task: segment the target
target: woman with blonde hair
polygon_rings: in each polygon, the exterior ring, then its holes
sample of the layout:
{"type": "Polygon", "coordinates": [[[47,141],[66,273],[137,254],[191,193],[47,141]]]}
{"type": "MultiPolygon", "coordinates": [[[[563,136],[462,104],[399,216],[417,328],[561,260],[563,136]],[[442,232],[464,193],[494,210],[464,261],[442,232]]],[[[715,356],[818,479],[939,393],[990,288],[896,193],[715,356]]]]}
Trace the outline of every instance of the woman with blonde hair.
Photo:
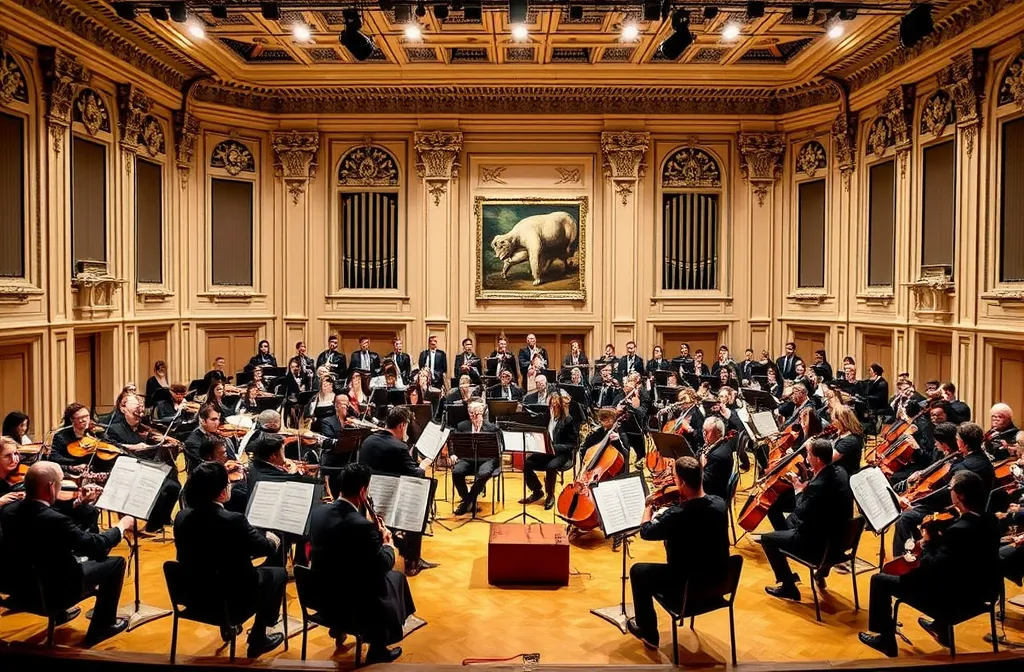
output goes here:
{"type": "Polygon", "coordinates": [[[839,406],[832,411],[832,424],[837,430],[837,436],[833,444],[833,461],[836,465],[842,467],[850,477],[860,469],[864,444],[863,429],[853,410],[845,406],[839,406]]]}

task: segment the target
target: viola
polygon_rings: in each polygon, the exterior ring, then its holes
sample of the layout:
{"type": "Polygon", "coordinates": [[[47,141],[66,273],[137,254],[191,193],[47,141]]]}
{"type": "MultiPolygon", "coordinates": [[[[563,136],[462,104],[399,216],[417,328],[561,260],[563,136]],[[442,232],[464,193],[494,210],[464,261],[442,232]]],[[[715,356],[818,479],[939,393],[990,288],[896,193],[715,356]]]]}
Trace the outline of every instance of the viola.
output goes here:
{"type": "Polygon", "coordinates": [[[6,480],[10,485],[17,485],[23,483],[29,469],[30,465],[23,463],[19,463],[19,465],[7,475],[6,480]]]}
{"type": "Polygon", "coordinates": [[[104,442],[89,435],[85,435],[79,439],[68,444],[67,449],[68,454],[77,458],[82,458],[94,456],[98,459],[106,461],[114,460],[119,456],[125,454],[125,451],[112,444],[104,442]]]}
{"type": "Polygon", "coordinates": [[[624,416],[620,415],[608,432],[605,439],[589,449],[584,456],[583,468],[573,482],[566,485],[557,499],[556,508],[559,517],[580,530],[587,531],[595,529],[599,524],[598,512],[592,497],[591,485],[620,474],[626,463],[619,450],[611,445],[610,435],[616,432],[624,416]]]}
{"type": "MultiPolygon", "coordinates": [[[[920,559],[922,552],[922,542],[908,539],[905,553],[882,565],[881,573],[900,576],[920,566],[920,559]]],[[[959,519],[959,511],[954,507],[950,507],[946,511],[930,514],[925,517],[921,524],[921,529],[928,532],[929,537],[934,538],[940,535],[953,523],[959,519]]]]}
{"type": "Polygon", "coordinates": [[[913,461],[914,454],[919,446],[911,431],[902,434],[885,450],[879,450],[876,446],[874,465],[880,468],[887,478],[891,478],[895,472],[908,465],[913,461]]]}
{"type": "Polygon", "coordinates": [[[918,482],[912,487],[908,487],[902,496],[912,505],[917,501],[938,489],[948,475],[953,464],[961,457],[959,453],[954,452],[924,470],[918,482]]]}

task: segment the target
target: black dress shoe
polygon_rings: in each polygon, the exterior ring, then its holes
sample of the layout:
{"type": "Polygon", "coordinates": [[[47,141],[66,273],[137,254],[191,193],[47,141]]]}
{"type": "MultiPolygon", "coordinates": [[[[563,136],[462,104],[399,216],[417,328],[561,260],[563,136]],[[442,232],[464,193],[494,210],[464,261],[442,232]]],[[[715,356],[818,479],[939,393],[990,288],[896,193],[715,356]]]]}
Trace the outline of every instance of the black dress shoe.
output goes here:
{"type": "Polygon", "coordinates": [[[236,637],[242,633],[243,629],[243,625],[236,625],[233,629],[229,628],[221,627],[221,633],[222,641],[227,642],[232,640],[232,631],[235,637],[236,637]]]}
{"type": "Polygon", "coordinates": [[[922,617],[918,617],[918,623],[937,643],[946,648],[950,648],[950,644],[948,632],[948,628],[941,626],[937,626],[933,620],[922,617]]]}
{"type": "Polygon", "coordinates": [[[895,637],[886,638],[881,635],[875,635],[865,632],[860,632],[858,636],[860,641],[864,644],[882,653],[888,657],[897,657],[898,651],[895,637]]]}
{"type": "Polygon", "coordinates": [[[468,513],[470,509],[470,503],[467,499],[463,499],[455,510],[453,515],[459,516],[464,515],[468,513]]]}
{"type": "Polygon", "coordinates": [[[396,647],[389,650],[384,646],[377,648],[372,648],[368,651],[366,659],[367,664],[386,663],[391,663],[398,659],[402,654],[402,647],[396,647]]]}
{"type": "Polygon", "coordinates": [[[799,590],[795,585],[786,583],[778,586],[765,586],[765,592],[774,597],[796,601],[800,601],[801,597],[799,590]]]}
{"type": "Polygon", "coordinates": [[[518,501],[519,504],[531,504],[535,502],[539,501],[544,498],[543,492],[535,491],[530,494],[526,497],[518,501]]]}
{"type": "Polygon", "coordinates": [[[338,630],[332,627],[329,631],[329,635],[335,642],[337,647],[343,646],[347,638],[347,634],[338,630]]]}
{"type": "Polygon", "coordinates": [[[62,614],[55,618],[55,625],[58,626],[71,622],[81,614],[81,607],[75,606],[64,611],[62,614]]]}
{"type": "Polygon", "coordinates": [[[440,566],[440,563],[433,563],[426,560],[421,557],[418,562],[421,570],[430,569],[440,566]]]}
{"type": "Polygon", "coordinates": [[[656,651],[658,648],[658,639],[649,637],[642,633],[637,623],[635,618],[629,618],[626,622],[627,631],[642,642],[641,643],[649,650],[656,651]]]}
{"type": "MultiPolygon", "coordinates": [[[[128,628],[129,622],[129,618],[118,617],[113,624],[105,631],[99,634],[91,634],[87,634],[84,645],[88,648],[96,645],[122,632],[128,628]]],[[[93,627],[90,627],[90,633],[91,633],[93,627]]]]}
{"type": "Polygon", "coordinates": [[[544,510],[548,510],[552,509],[555,505],[555,496],[552,494],[547,496],[544,503],[544,510]]]}
{"type": "Polygon", "coordinates": [[[247,658],[256,658],[275,649],[284,642],[284,635],[281,633],[271,633],[260,639],[250,639],[247,648],[247,658]]]}

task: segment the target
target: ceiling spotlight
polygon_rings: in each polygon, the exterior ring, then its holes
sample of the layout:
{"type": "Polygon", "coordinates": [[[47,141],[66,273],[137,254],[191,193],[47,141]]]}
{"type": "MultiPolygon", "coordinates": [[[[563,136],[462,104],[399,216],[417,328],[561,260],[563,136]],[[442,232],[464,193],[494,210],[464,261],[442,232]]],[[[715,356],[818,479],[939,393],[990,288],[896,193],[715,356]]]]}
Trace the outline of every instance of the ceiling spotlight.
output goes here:
{"type": "Polygon", "coordinates": [[[308,42],[311,38],[311,29],[306,24],[300,23],[296,23],[293,27],[293,35],[296,40],[300,42],[308,42]]]}
{"type": "Polygon", "coordinates": [[[719,9],[714,6],[705,6],[703,9],[703,15],[706,20],[710,21],[717,17],[719,13],[719,9]]]}
{"type": "Polygon", "coordinates": [[[644,0],[643,7],[643,20],[649,22],[658,21],[661,16],[661,0],[644,0]]]}
{"type": "Polygon", "coordinates": [[[508,0],[508,4],[509,22],[512,24],[525,24],[527,21],[528,7],[528,0],[508,0]]]}
{"type": "Polygon", "coordinates": [[[227,19],[228,15],[228,10],[226,5],[212,5],[210,8],[211,15],[215,18],[219,20],[223,20],[227,19]]]}
{"type": "Polygon", "coordinates": [[[731,22],[725,25],[722,32],[723,39],[729,41],[734,40],[740,35],[740,28],[738,24],[731,22]]]}
{"type": "Polygon", "coordinates": [[[169,13],[172,20],[177,23],[186,23],[188,15],[185,2],[173,2],[169,4],[169,13]]]}
{"type": "Polygon", "coordinates": [[[855,7],[845,7],[840,9],[838,15],[841,20],[846,21],[850,21],[856,18],[859,10],[855,7]]]}
{"type": "Polygon", "coordinates": [[[426,15],[426,9],[425,5],[421,2],[416,6],[415,11],[415,16],[422,18],[426,15]]]}
{"type": "Polygon", "coordinates": [[[197,39],[201,39],[205,38],[205,30],[199,23],[193,22],[189,24],[188,29],[189,32],[192,37],[197,39]]]}
{"type": "Polygon", "coordinates": [[[135,5],[130,2],[113,2],[112,5],[118,17],[124,20],[135,20],[137,16],[137,11],[135,5]]]}
{"type": "Polygon", "coordinates": [[[908,49],[914,46],[933,31],[932,6],[928,4],[915,5],[901,20],[899,28],[900,46],[908,49]]]}
{"type": "Polygon", "coordinates": [[[463,15],[466,22],[477,23],[482,22],[482,5],[481,0],[464,0],[464,11],[463,15]]]}
{"type": "Polygon", "coordinates": [[[694,37],[689,29],[689,15],[687,11],[679,10],[672,16],[673,26],[675,32],[663,41],[659,47],[663,55],[670,60],[677,60],[690,45],[694,41],[694,37]]]}
{"type": "Polygon", "coordinates": [[[809,20],[811,12],[811,5],[807,3],[794,4],[791,11],[792,13],[792,19],[796,22],[805,22],[809,20]]]}
{"type": "Polygon", "coordinates": [[[752,1],[747,3],[746,16],[751,19],[754,19],[763,17],[765,12],[765,2],[761,1],[752,1]]]}
{"type": "Polygon", "coordinates": [[[624,25],[621,32],[621,37],[622,41],[631,42],[635,40],[639,37],[639,28],[633,23],[629,23],[624,25]]]}
{"type": "Polygon", "coordinates": [[[415,23],[411,23],[405,27],[404,34],[407,40],[414,41],[418,41],[422,39],[422,31],[419,25],[415,23]]]}
{"type": "Polygon", "coordinates": [[[584,9],[582,5],[575,4],[569,6],[569,16],[570,20],[577,21],[582,21],[584,14],[584,9]]]}
{"type": "Polygon", "coordinates": [[[361,19],[353,22],[346,22],[346,27],[339,36],[339,41],[352,55],[358,61],[364,61],[372,55],[374,48],[372,40],[360,31],[361,25],[361,19]]]}
{"type": "Polygon", "coordinates": [[[386,12],[391,11],[394,7],[394,0],[378,0],[378,6],[381,10],[386,12]]]}
{"type": "Polygon", "coordinates": [[[511,34],[514,40],[519,41],[523,41],[527,39],[529,34],[527,27],[521,24],[518,24],[511,27],[511,34]]]}
{"type": "Polygon", "coordinates": [[[829,27],[827,33],[829,37],[833,39],[837,39],[843,35],[845,31],[842,21],[836,21],[829,27]]]}
{"type": "Polygon", "coordinates": [[[168,12],[166,8],[161,6],[154,6],[149,8],[149,12],[151,17],[156,20],[161,21],[169,21],[169,16],[168,12]]]}
{"type": "Polygon", "coordinates": [[[462,0],[451,0],[451,9],[458,11],[462,11],[464,5],[462,0]]]}
{"type": "Polygon", "coordinates": [[[280,8],[277,2],[265,2],[261,4],[261,13],[264,19],[277,21],[280,17],[280,8]]]}
{"type": "Polygon", "coordinates": [[[449,8],[447,4],[438,4],[433,6],[433,11],[436,18],[441,21],[446,20],[449,16],[449,8]]]}
{"type": "Polygon", "coordinates": [[[398,5],[394,7],[395,23],[398,24],[406,24],[413,21],[413,8],[409,5],[398,5]]]}

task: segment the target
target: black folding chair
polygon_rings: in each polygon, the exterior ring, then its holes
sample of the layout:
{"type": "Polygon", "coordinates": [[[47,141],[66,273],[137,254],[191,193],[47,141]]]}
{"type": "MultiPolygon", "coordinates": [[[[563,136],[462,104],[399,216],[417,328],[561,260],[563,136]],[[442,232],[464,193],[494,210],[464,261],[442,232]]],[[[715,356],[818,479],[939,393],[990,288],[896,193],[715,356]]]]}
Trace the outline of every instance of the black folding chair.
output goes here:
{"type": "Polygon", "coordinates": [[[735,525],[734,502],[740,478],[740,473],[734,470],[728,483],[728,500],[726,503],[728,507],[730,526],[732,534],[734,547],[738,542],[740,537],[737,537],[735,525]]]}
{"type": "Polygon", "coordinates": [[[694,617],[724,608],[729,609],[730,637],[732,664],[737,665],[735,625],[734,618],[734,605],[743,563],[743,556],[733,555],[728,559],[727,570],[716,582],[708,581],[707,577],[701,576],[688,580],[684,588],[681,606],[675,607],[664,595],[655,594],[655,599],[672,618],[673,658],[674,665],[679,666],[678,627],[686,618],[690,618],[690,629],[694,630],[694,617]]]}
{"type": "Polygon", "coordinates": [[[49,592],[41,576],[34,567],[30,567],[28,581],[34,585],[35,590],[33,595],[20,597],[5,590],[0,596],[0,609],[7,609],[8,613],[23,612],[47,618],[47,625],[46,646],[50,648],[54,647],[54,636],[58,620],[65,621],[65,616],[69,610],[81,602],[94,596],[98,593],[95,587],[90,587],[81,597],[71,600],[54,598],[49,592]]]}
{"type": "Polygon", "coordinates": [[[848,522],[846,529],[841,537],[836,537],[834,544],[827,545],[821,560],[814,560],[800,557],[789,551],[782,550],[783,555],[804,566],[810,570],[810,581],[816,612],[816,620],[822,622],[819,599],[815,578],[815,575],[827,567],[831,567],[846,562],[850,562],[855,607],[855,611],[859,611],[859,600],[856,576],[856,559],[859,542],[865,526],[865,521],[863,517],[855,517],[848,522]]]}
{"type": "Polygon", "coordinates": [[[990,636],[985,639],[990,639],[994,652],[998,653],[998,639],[996,631],[996,605],[998,601],[998,596],[983,601],[971,607],[954,612],[939,614],[929,613],[915,604],[913,600],[897,599],[894,606],[894,622],[899,623],[898,614],[900,605],[904,603],[933,618],[940,618],[943,622],[948,623],[947,629],[950,646],[950,656],[954,658],[956,654],[955,639],[955,626],[988,612],[990,619],[990,636]]]}
{"type": "Polygon", "coordinates": [[[294,565],[294,571],[295,583],[302,616],[303,625],[301,651],[301,660],[305,661],[307,653],[307,629],[310,622],[329,628],[336,628],[355,637],[355,666],[360,667],[363,639],[355,624],[343,619],[336,620],[330,619],[320,613],[322,606],[321,598],[323,594],[316,582],[315,575],[309,567],[301,565],[294,565]]]}

